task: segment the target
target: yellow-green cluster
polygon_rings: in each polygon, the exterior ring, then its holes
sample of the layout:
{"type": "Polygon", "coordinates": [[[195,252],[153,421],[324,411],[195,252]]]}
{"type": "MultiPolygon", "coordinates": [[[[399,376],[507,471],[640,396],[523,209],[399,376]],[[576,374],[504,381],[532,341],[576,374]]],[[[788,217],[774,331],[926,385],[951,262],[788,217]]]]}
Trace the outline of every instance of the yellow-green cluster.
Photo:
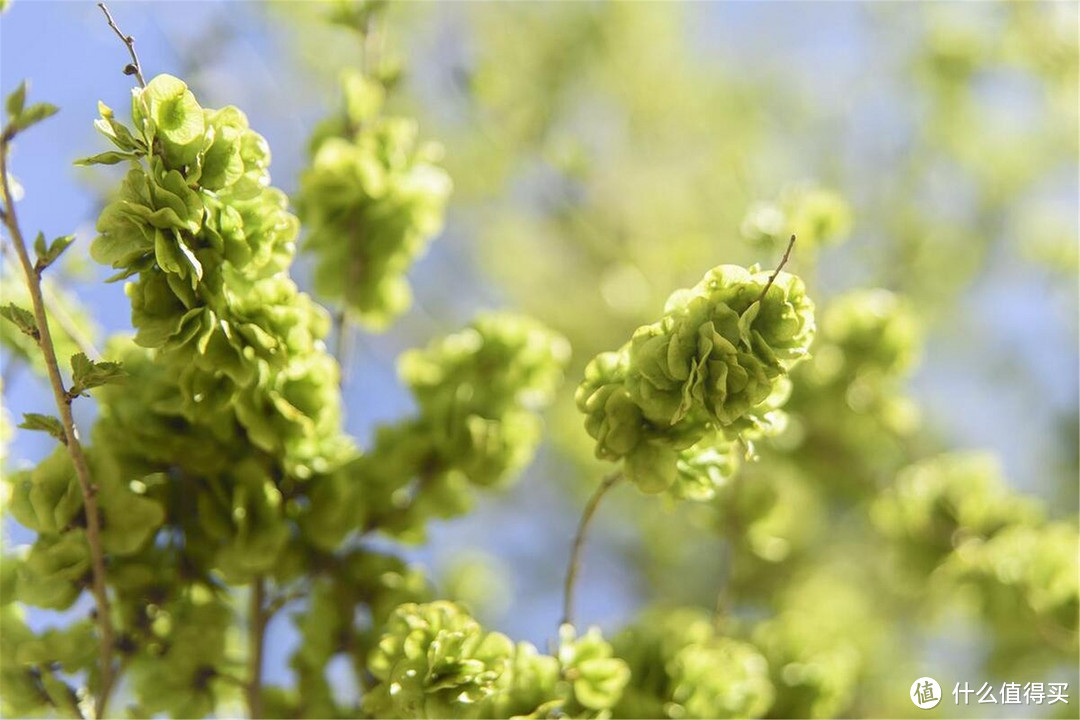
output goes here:
{"type": "MultiPolygon", "coordinates": [[[[662,320],[637,329],[629,342],[616,352],[601,353],[589,364],[576,395],[578,407],[586,416],[586,429],[597,442],[596,456],[613,461],[625,460],[624,472],[645,492],[661,492],[680,482],[679,469],[693,468],[702,453],[730,452],[730,441],[739,436],[752,437],[775,428],[781,418],[778,412],[790,389],[786,376],[791,367],[807,355],[814,335],[813,306],[799,277],[781,271],[770,285],[769,273],[725,264],[712,270],[693,288],[676,292],[669,298],[662,320]]],[[[709,496],[698,489],[675,494],[709,496]]]]}
{"type": "Polygon", "coordinates": [[[354,318],[373,329],[381,329],[411,305],[411,291],[404,273],[442,227],[445,205],[451,189],[450,177],[438,164],[443,150],[435,143],[417,143],[417,124],[411,119],[382,116],[384,90],[379,84],[356,73],[347,73],[342,80],[346,104],[343,114],[322,124],[313,136],[311,165],[302,175],[297,202],[300,216],[308,232],[304,247],[315,256],[315,291],[324,299],[341,303],[354,318]]]}
{"type": "Polygon", "coordinates": [[[536,413],[551,402],[570,354],[567,341],[530,318],[503,313],[482,314],[466,328],[432,343],[428,348],[404,353],[398,366],[403,380],[412,389],[418,408],[416,416],[396,425],[379,428],[372,451],[355,462],[354,472],[364,478],[364,497],[360,499],[366,524],[406,539],[419,540],[428,517],[451,517],[467,510],[470,500],[469,485],[485,487],[504,483],[530,460],[540,439],[541,422],[536,413]]]}
{"type": "Polygon", "coordinates": [[[368,666],[378,682],[364,698],[364,711],[379,717],[458,717],[475,718],[498,717],[550,717],[593,718],[609,716],[629,679],[629,670],[595,628],[579,637],[571,625],[562,626],[556,656],[541,655],[530,643],[513,644],[504,634],[486,631],[458,605],[443,600],[425,604],[405,604],[395,610],[377,647],[372,651],[368,666]]]}
{"type": "Polygon", "coordinates": [[[615,709],[616,717],[709,718],[752,718],[764,716],[771,705],[774,693],[765,659],[752,645],[717,634],[713,620],[702,610],[691,607],[669,610],[651,609],[614,637],[613,644],[619,657],[625,659],[631,670],[631,681],[615,709]]]}

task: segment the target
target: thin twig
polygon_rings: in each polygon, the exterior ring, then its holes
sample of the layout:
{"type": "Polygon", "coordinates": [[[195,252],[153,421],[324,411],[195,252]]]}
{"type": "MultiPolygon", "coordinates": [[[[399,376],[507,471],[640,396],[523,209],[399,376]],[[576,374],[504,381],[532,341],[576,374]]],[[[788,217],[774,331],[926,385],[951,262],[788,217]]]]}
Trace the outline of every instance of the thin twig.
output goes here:
{"type": "Polygon", "coordinates": [[[95,717],[103,717],[114,679],[113,657],[114,635],[110,606],[106,590],[104,552],[101,540],[101,519],[96,498],[96,491],[85,455],[79,440],[71,409],[71,398],[62,379],[49,326],[48,316],[41,288],[41,279],[29,255],[25,241],[18,224],[14,199],[11,191],[7,167],[9,144],[7,136],[0,146],[0,183],[5,211],[5,224],[9,232],[24,273],[33,308],[37,329],[36,340],[42,352],[58,412],[63,426],[67,449],[71,457],[84,502],[87,526],[86,533],[91,557],[92,587],[97,607],[97,619],[100,635],[101,686],[95,701],[95,717]]]}
{"type": "Polygon", "coordinates": [[[265,611],[265,588],[264,579],[260,576],[253,580],[250,597],[250,606],[248,623],[249,635],[249,672],[246,693],[249,715],[253,719],[262,717],[262,670],[265,633],[268,617],[265,611]]]}
{"type": "Polygon", "coordinates": [[[131,58],[132,62],[124,68],[124,73],[128,75],[134,75],[140,87],[145,88],[146,84],[142,72],[140,63],[135,48],[133,37],[125,34],[119,29],[104,2],[98,4],[98,6],[104,14],[110,27],[126,46],[131,58]]]}
{"type": "Polygon", "coordinates": [[[768,291],[778,276],[781,271],[788,261],[792,249],[796,240],[796,235],[792,234],[781,261],[772,274],[763,290],[757,299],[757,303],[764,299],[768,291]]]}
{"type": "Polygon", "coordinates": [[[585,507],[574,538],[564,585],[563,617],[560,624],[572,624],[573,612],[573,598],[575,585],[581,562],[581,553],[590,522],[596,511],[600,501],[610,488],[623,478],[621,471],[617,471],[605,477],[588,501],[585,507]]]}

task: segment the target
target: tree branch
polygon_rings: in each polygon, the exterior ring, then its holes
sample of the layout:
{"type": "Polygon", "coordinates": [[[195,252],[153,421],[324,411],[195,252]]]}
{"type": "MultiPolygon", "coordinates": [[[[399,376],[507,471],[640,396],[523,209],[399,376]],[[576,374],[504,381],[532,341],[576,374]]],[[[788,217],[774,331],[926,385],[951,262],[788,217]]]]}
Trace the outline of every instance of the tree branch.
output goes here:
{"type": "Polygon", "coordinates": [[[97,607],[97,621],[100,637],[101,684],[95,703],[95,715],[99,718],[103,716],[114,679],[113,657],[114,645],[114,633],[109,602],[106,590],[104,553],[101,538],[101,520],[96,497],[97,489],[93,482],[85,455],[79,440],[71,409],[71,399],[62,379],[49,327],[45,303],[42,292],[40,277],[28,253],[27,246],[18,224],[14,199],[12,194],[7,167],[10,138],[6,133],[0,147],[0,188],[3,194],[4,220],[24,273],[38,330],[36,339],[43,356],[55,403],[64,429],[65,443],[73,464],[86,510],[87,528],[86,532],[91,558],[92,588],[97,607]]]}
{"type": "Polygon", "coordinates": [[[782,269],[788,261],[792,249],[796,240],[796,235],[792,234],[783,256],[780,262],[768,280],[766,285],[757,300],[759,302],[764,299],[768,291],[778,276],[782,269]]]}
{"type": "Polygon", "coordinates": [[[134,75],[140,87],[146,88],[146,83],[143,76],[140,63],[134,45],[134,39],[131,35],[126,35],[119,29],[105,4],[102,2],[97,4],[106,18],[109,26],[126,46],[131,58],[131,63],[124,68],[124,74],[129,75],[134,75]]]}
{"type": "Polygon", "coordinates": [[[563,617],[560,624],[572,624],[574,588],[581,563],[581,553],[590,522],[596,511],[600,501],[610,488],[623,478],[621,471],[617,471],[604,478],[599,486],[587,502],[578,526],[572,547],[564,585],[563,617]]]}
{"type": "Polygon", "coordinates": [[[269,618],[265,608],[265,580],[260,576],[253,580],[250,596],[250,604],[248,624],[249,634],[249,671],[246,694],[249,716],[253,719],[262,717],[262,672],[265,630],[269,618]]]}

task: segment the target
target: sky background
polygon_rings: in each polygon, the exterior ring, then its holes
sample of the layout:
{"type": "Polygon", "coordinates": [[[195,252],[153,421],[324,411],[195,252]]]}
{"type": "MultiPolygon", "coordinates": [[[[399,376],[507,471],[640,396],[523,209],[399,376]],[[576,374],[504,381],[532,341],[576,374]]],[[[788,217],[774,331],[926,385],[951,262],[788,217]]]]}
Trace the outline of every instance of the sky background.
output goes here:
{"type": "MultiPolygon", "coordinates": [[[[925,357],[909,388],[952,446],[990,449],[1002,458],[1009,478],[1021,490],[1055,500],[1040,468],[1060,445],[1057,413],[1075,407],[1077,394],[1076,298],[1051,284],[1044,271],[1002,254],[928,342],[925,357]],[[1019,363],[1034,368],[1045,386],[1036,401],[1027,386],[1011,386],[1008,375],[1019,363]]],[[[73,168],[71,160],[107,149],[92,127],[100,99],[126,118],[132,82],[120,72],[128,57],[93,3],[17,0],[0,21],[0,88],[6,97],[24,77],[30,79],[29,100],[57,103],[62,112],[20,138],[10,164],[26,192],[18,210],[25,235],[43,231],[48,238],[76,231],[79,240],[70,252],[86,255],[101,194],[117,177],[110,170],[73,168]]],[[[135,37],[146,77],[165,72],[188,78],[192,69],[185,60],[201,42],[212,59],[198,70],[194,90],[203,106],[238,105],[273,148],[273,182],[287,192],[294,191],[311,129],[335,102],[325,79],[311,81],[296,61],[285,29],[256,4],[244,2],[114,2],[110,6],[120,26],[135,37]],[[209,27],[228,40],[205,45],[209,27]]],[[[687,31],[687,42],[704,57],[720,56],[736,71],[782,74],[787,85],[843,106],[851,84],[864,81],[868,63],[888,63],[890,49],[864,34],[865,8],[858,4],[702,4],[687,31]]],[[[433,527],[431,545],[408,554],[437,572],[463,549],[476,548],[495,556],[506,575],[510,602],[484,619],[512,636],[545,646],[558,620],[564,553],[547,564],[532,562],[536,547],[551,548],[553,534],[570,539],[578,512],[560,492],[542,481],[560,465],[553,452],[542,451],[523,481],[503,496],[482,495],[476,513],[433,527]]],[[[405,321],[407,331],[360,338],[345,400],[348,430],[364,446],[377,423],[407,414],[411,402],[396,377],[392,362],[401,349],[465,322],[478,307],[497,307],[506,300],[470,261],[469,240],[451,213],[447,230],[411,273],[418,302],[405,321]],[[441,282],[470,288],[432,317],[423,308],[446,298],[436,288],[441,282]]],[[[611,628],[626,619],[639,606],[638,592],[615,554],[605,553],[601,542],[590,546],[578,611],[582,620],[611,628]]],[[[75,289],[107,334],[130,330],[129,307],[121,285],[97,282],[109,274],[102,268],[75,289]]],[[[896,131],[895,96],[884,95],[868,105],[842,109],[859,115],[867,135],[849,139],[855,149],[896,131]]],[[[48,409],[46,388],[23,371],[5,391],[4,402],[12,416],[48,409]]],[[[283,614],[271,625],[267,677],[271,680],[286,678],[285,648],[294,636],[283,614]]],[[[39,459],[51,449],[51,438],[20,430],[9,453],[13,468],[39,459]]],[[[1078,180],[1073,174],[1046,192],[1076,224],[1078,180]]],[[[1025,123],[1023,86],[999,89],[1011,122],[1025,123]]],[[[31,534],[5,518],[6,544],[28,542],[31,534]]],[[[600,518],[599,535],[619,536],[618,518],[600,518]]],[[[42,628],[64,617],[35,610],[31,623],[42,628]]],[[[92,403],[77,402],[77,418],[86,428],[92,416],[92,403]]],[[[308,269],[300,259],[292,274],[306,287],[308,269]]],[[[435,70],[416,67],[418,84],[435,70]]]]}

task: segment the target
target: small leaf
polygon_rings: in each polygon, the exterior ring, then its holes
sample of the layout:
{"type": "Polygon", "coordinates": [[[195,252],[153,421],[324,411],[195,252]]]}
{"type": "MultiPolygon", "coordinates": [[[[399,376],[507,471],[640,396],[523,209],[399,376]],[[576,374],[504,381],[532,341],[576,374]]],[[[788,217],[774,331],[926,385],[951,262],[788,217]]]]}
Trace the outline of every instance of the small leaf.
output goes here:
{"type": "Polygon", "coordinates": [[[17,326],[22,332],[36,340],[39,336],[37,325],[33,314],[27,310],[18,306],[10,302],[7,306],[0,307],[0,316],[8,320],[17,326]]]}
{"type": "Polygon", "coordinates": [[[17,117],[12,120],[11,125],[13,132],[20,132],[50,117],[59,111],[58,107],[49,103],[36,103],[23,110],[17,117]]]}
{"type": "Polygon", "coordinates": [[[6,100],[6,109],[10,119],[14,119],[22,113],[24,106],[27,87],[25,79],[19,84],[18,88],[9,95],[6,100]]]}
{"type": "Polygon", "coordinates": [[[66,235],[54,239],[46,250],[43,234],[39,233],[38,238],[35,242],[35,247],[38,257],[37,266],[39,270],[46,268],[56,261],[60,256],[75,240],[75,235],[66,235]]]}
{"type": "Polygon", "coordinates": [[[134,153],[128,153],[112,151],[108,151],[96,155],[83,158],[74,161],[75,166],[106,165],[113,165],[121,162],[125,160],[137,159],[138,155],[134,153]]]}
{"type": "Polygon", "coordinates": [[[63,426],[60,420],[54,416],[35,413],[25,413],[23,422],[17,427],[29,430],[46,432],[65,444],[67,441],[63,426]]]}
{"type": "Polygon", "coordinates": [[[73,373],[74,387],[70,390],[70,394],[75,395],[87,390],[107,384],[121,382],[127,375],[120,363],[112,362],[96,362],[91,360],[83,353],[77,353],[71,357],[71,365],[73,373]]]}

